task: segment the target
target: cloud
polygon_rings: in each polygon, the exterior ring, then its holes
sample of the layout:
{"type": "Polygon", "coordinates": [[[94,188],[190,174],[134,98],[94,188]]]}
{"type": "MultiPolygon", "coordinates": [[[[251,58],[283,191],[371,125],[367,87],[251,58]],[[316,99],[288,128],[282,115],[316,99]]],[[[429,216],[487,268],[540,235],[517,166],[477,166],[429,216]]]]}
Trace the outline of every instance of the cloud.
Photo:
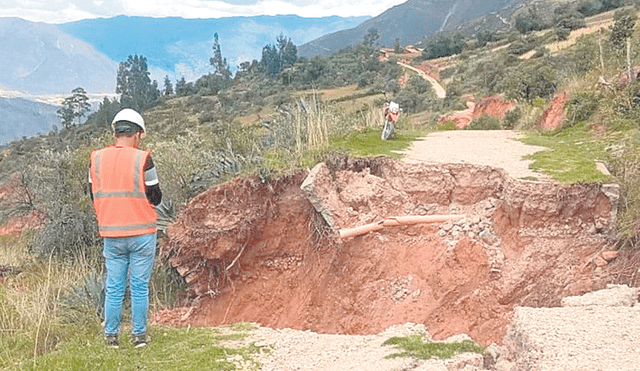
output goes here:
{"type": "Polygon", "coordinates": [[[91,18],[110,17],[121,15],[159,17],[208,18],[216,18],[236,16],[275,15],[294,14],[304,17],[347,16],[376,16],[392,6],[405,2],[407,0],[353,0],[349,1],[339,0],[319,0],[315,1],[303,0],[182,0],[23,0],[0,0],[0,17],[17,17],[32,21],[38,21],[50,23],[62,23],[91,18]]]}

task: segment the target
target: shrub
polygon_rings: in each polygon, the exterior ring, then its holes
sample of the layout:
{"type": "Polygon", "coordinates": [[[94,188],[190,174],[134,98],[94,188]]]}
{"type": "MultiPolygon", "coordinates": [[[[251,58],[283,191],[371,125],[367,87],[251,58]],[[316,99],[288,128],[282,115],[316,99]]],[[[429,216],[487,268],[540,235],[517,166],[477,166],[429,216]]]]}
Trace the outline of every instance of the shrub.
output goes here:
{"type": "Polygon", "coordinates": [[[621,186],[620,208],[616,222],[620,236],[631,239],[637,239],[640,234],[640,195],[640,138],[636,136],[620,143],[618,153],[610,164],[612,173],[616,176],[621,186]]]}
{"type": "Polygon", "coordinates": [[[565,108],[567,112],[564,125],[568,127],[572,127],[578,123],[587,121],[597,110],[599,105],[599,96],[592,92],[578,92],[571,97],[565,104],[565,108]]]}
{"type": "Polygon", "coordinates": [[[521,55],[535,48],[537,44],[537,40],[535,36],[524,36],[510,44],[507,48],[507,53],[514,55],[521,55]]]}
{"type": "Polygon", "coordinates": [[[56,152],[48,150],[40,154],[35,162],[29,165],[25,173],[28,178],[27,185],[34,197],[34,207],[47,215],[47,223],[41,233],[35,235],[32,242],[32,249],[35,254],[42,257],[55,256],[65,258],[73,258],[79,256],[94,256],[99,240],[94,213],[90,203],[87,186],[89,148],[83,148],[75,151],[67,150],[56,152]]]}
{"type": "Polygon", "coordinates": [[[456,125],[454,121],[450,120],[445,120],[447,121],[442,122],[437,125],[437,130],[442,131],[458,130],[459,129],[456,125]]]}
{"type": "Polygon", "coordinates": [[[553,34],[554,38],[558,41],[562,41],[567,40],[571,32],[571,29],[566,27],[555,27],[553,31],[553,34]]]}
{"type": "Polygon", "coordinates": [[[498,118],[486,114],[482,114],[481,116],[473,120],[470,125],[466,126],[464,130],[501,130],[502,126],[498,118]]]}
{"type": "Polygon", "coordinates": [[[513,109],[510,110],[505,113],[504,122],[503,126],[507,129],[513,129],[518,121],[522,118],[522,109],[518,106],[513,109]]]}

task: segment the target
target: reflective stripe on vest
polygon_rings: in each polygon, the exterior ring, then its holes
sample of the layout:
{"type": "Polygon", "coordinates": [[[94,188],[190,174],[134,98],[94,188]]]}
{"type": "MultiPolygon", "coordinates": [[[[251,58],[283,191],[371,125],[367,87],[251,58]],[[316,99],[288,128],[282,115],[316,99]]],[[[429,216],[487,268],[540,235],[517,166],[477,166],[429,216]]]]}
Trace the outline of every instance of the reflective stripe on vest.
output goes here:
{"type": "Polygon", "coordinates": [[[98,220],[99,232],[102,237],[128,237],[157,232],[156,225],[157,218],[156,211],[146,198],[144,180],[144,165],[148,157],[148,152],[129,147],[118,147],[112,146],[92,153],[91,160],[92,191],[94,196],[94,206],[98,220]]]}

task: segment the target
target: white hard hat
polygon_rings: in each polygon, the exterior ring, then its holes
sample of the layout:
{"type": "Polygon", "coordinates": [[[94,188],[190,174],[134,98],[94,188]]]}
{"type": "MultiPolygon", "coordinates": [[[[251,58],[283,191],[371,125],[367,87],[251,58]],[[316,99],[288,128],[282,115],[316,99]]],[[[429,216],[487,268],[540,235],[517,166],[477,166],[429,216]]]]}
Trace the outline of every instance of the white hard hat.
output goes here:
{"type": "Polygon", "coordinates": [[[129,108],[127,108],[118,112],[114,118],[112,122],[112,128],[113,126],[115,131],[114,125],[118,122],[124,121],[129,122],[138,126],[142,129],[143,132],[146,132],[144,120],[140,114],[134,110],[129,108]]]}
{"type": "Polygon", "coordinates": [[[392,101],[389,106],[390,110],[393,112],[397,112],[399,109],[399,104],[395,102],[392,101]]]}

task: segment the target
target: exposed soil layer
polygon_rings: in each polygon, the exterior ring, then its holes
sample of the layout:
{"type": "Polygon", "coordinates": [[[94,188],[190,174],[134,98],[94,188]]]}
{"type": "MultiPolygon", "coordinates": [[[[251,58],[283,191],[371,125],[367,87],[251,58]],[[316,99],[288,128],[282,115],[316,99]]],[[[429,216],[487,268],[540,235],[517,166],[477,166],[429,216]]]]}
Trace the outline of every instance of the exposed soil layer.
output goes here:
{"type": "MultiPolygon", "coordinates": [[[[10,176],[8,181],[4,183],[0,183],[0,209],[7,210],[15,209],[28,204],[31,196],[26,190],[22,182],[20,173],[15,173],[10,176]]],[[[26,229],[36,229],[43,226],[45,221],[45,217],[42,212],[31,210],[10,216],[4,223],[0,224],[0,236],[9,235],[15,235],[20,233],[26,229]]]]}
{"type": "Polygon", "coordinates": [[[469,95],[467,97],[467,109],[460,111],[456,111],[448,115],[441,116],[440,121],[452,120],[458,128],[464,128],[470,124],[475,119],[483,115],[487,115],[495,117],[499,119],[504,119],[506,112],[516,107],[515,101],[506,101],[503,97],[497,96],[489,96],[481,98],[479,102],[476,102],[475,98],[469,95]]]}
{"type": "Polygon", "coordinates": [[[568,98],[568,92],[564,92],[555,95],[553,99],[550,107],[544,111],[539,124],[541,129],[546,130],[552,130],[558,128],[562,123],[565,117],[565,111],[564,107],[566,102],[568,98]]]}
{"type": "Polygon", "coordinates": [[[435,340],[464,332],[483,344],[501,343],[515,306],[545,307],[559,305],[562,298],[599,289],[634,270],[621,256],[609,263],[600,254],[608,248],[607,237],[618,202],[615,187],[577,184],[568,186],[551,183],[524,183],[509,177],[504,171],[486,166],[458,164],[443,165],[409,164],[387,159],[350,160],[337,158],[312,170],[303,190],[304,173],[262,182],[257,178],[239,178],[212,188],[193,199],[170,228],[162,252],[186,279],[193,297],[190,307],[156,313],[155,321],[179,324],[216,325],[248,321],[275,328],[307,329],[320,333],[347,334],[376,334],[393,325],[409,322],[425,324],[435,340]],[[367,224],[393,215],[465,214],[463,221],[394,227],[345,240],[338,239],[336,230],[367,224]]]}

